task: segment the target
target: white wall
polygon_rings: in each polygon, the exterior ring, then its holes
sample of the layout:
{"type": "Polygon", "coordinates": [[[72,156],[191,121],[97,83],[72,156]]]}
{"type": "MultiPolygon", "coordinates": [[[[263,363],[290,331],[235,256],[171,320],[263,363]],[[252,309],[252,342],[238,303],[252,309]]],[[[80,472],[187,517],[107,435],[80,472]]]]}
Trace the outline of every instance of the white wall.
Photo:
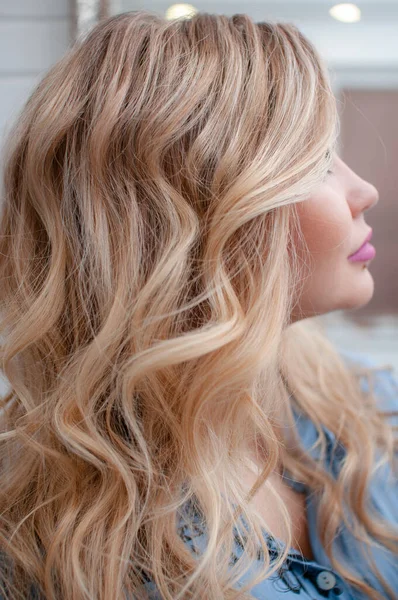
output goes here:
{"type": "Polygon", "coordinates": [[[26,100],[32,89],[52,64],[62,56],[70,43],[71,19],[70,0],[0,0],[0,143],[26,100]]]}

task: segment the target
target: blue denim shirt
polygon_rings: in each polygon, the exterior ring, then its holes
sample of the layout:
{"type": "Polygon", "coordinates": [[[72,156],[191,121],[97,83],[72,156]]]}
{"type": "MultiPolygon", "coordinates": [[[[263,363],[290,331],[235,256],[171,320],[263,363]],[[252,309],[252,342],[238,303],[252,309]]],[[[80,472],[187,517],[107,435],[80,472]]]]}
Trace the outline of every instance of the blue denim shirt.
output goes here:
{"type": "MultiPolygon", "coordinates": [[[[295,489],[306,494],[307,516],[313,560],[305,559],[296,549],[291,549],[283,569],[251,588],[250,592],[254,598],[261,600],[320,600],[326,598],[330,600],[368,600],[368,597],[348,584],[333,568],[318,537],[316,519],[318,510],[317,501],[304,485],[285,476],[285,481],[295,489]]],[[[392,476],[392,468],[387,464],[377,470],[373,476],[370,488],[370,496],[375,506],[388,521],[398,527],[398,480],[392,476]]],[[[381,586],[364,562],[359,551],[360,542],[356,541],[347,529],[343,526],[334,543],[341,562],[350,570],[350,564],[363,581],[367,582],[387,598],[381,586]]],[[[374,390],[379,401],[380,411],[398,410],[398,380],[387,367],[377,373],[374,390]]],[[[376,548],[372,552],[376,564],[398,598],[398,557],[386,550],[376,548]]],[[[335,435],[324,427],[328,443],[328,450],[325,467],[336,474],[345,452],[341,444],[336,445],[335,435]]],[[[206,544],[206,536],[204,530],[189,527],[182,522],[179,533],[191,549],[203,550],[206,544]]],[[[296,421],[301,439],[308,452],[318,436],[315,427],[309,418],[301,417],[296,421]]],[[[376,362],[363,355],[341,350],[342,357],[346,360],[356,362],[363,366],[379,366],[376,362]]],[[[272,557],[277,550],[277,543],[268,533],[263,531],[272,557]]],[[[151,582],[145,586],[152,592],[151,598],[158,600],[157,590],[151,582]]],[[[239,557],[244,551],[236,538],[235,557],[239,557]]],[[[360,384],[365,391],[369,388],[363,377],[360,384]]],[[[390,417],[391,423],[398,424],[398,417],[390,417]]],[[[247,583],[247,574],[239,583],[247,583]]],[[[312,451],[311,455],[316,456],[319,451],[312,451]]],[[[278,546],[283,546],[283,542],[278,541],[278,546]]]]}
{"type": "MultiPolygon", "coordinates": [[[[304,558],[297,550],[291,549],[283,568],[278,572],[251,588],[250,593],[259,600],[321,600],[325,598],[332,600],[369,600],[362,593],[352,588],[332,567],[318,536],[316,522],[318,509],[316,500],[303,485],[285,476],[285,481],[295,489],[306,494],[307,514],[310,539],[314,560],[304,558]]],[[[388,464],[375,471],[370,488],[370,496],[374,505],[388,521],[398,527],[398,483],[396,477],[391,477],[392,471],[388,464]]],[[[352,566],[364,581],[368,582],[385,597],[381,586],[362,560],[357,542],[344,526],[335,541],[341,560],[348,569],[352,566]]],[[[387,368],[378,372],[375,384],[375,393],[379,400],[380,410],[398,410],[398,381],[387,368]]],[[[372,552],[376,564],[398,598],[398,557],[393,555],[389,551],[376,548],[372,552]]],[[[182,518],[178,528],[182,538],[192,551],[204,549],[206,544],[206,535],[202,528],[188,527],[182,518]]],[[[339,464],[344,456],[344,448],[339,444],[336,448],[334,435],[325,428],[328,444],[328,450],[325,467],[335,473],[339,472],[339,464]]],[[[297,421],[298,431],[308,451],[319,435],[310,419],[300,417],[297,421]]],[[[345,351],[341,351],[343,358],[367,366],[374,366],[376,362],[363,355],[345,351]]],[[[145,587],[153,600],[162,600],[153,582],[146,582],[145,587]]],[[[264,530],[271,557],[277,550],[276,541],[264,530]]],[[[236,537],[236,544],[232,558],[232,562],[243,553],[243,549],[236,537]]],[[[398,417],[391,417],[391,422],[398,425],[398,417]]],[[[30,599],[37,599],[34,588],[30,599]]],[[[366,381],[362,380],[363,390],[367,389],[366,381]]],[[[247,575],[239,583],[246,583],[247,575]]],[[[317,451],[310,451],[314,457],[317,451]]]]}

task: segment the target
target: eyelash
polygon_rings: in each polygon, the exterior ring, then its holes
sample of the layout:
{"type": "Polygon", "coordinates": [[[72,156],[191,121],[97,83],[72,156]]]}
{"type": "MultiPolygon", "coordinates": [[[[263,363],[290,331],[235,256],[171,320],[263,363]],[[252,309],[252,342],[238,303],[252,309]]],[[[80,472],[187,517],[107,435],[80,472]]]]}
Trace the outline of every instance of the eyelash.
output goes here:
{"type": "Polygon", "coordinates": [[[333,175],[333,171],[329,170],[327,170],[326,175],[325,173],[324,180],[322,181],[326,181],[327,178],[331,175],[333,175]]]}
{"type": "MultiPolygon", "coordinates": [[[[330,158],[331,153],[329,149],[326,153],[326,157],[329,158],[330,158]]],[[[333,175],[333,171],[332,170],[328,170],[327,173],[327,175],[333,175]]]]}

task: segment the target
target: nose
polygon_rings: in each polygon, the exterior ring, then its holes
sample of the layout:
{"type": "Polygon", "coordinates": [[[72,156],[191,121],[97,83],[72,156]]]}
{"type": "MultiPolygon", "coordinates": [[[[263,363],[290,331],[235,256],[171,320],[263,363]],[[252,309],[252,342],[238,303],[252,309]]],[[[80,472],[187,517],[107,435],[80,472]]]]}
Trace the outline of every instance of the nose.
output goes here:
{"type": "Polygon", "coordinates": [[[363,209],[364,211],[369,210],[375,206],[376,206],[379,201],[379,193],[376,187],[372,184],[368,183],[368,190],[366,198],[367,198],[367,204],[365,208],[363,209]]]}
{"type": "Polygon", "coordinates": [[[354,187],[351,194],[351,202],[352,212],[356,214],[368,211],[369,210],[376,206],[379,200],[379,193],[376,187],[372,184],[363,180],[362,181],[361,185],[356,186],[354,190],[354,187]]]}

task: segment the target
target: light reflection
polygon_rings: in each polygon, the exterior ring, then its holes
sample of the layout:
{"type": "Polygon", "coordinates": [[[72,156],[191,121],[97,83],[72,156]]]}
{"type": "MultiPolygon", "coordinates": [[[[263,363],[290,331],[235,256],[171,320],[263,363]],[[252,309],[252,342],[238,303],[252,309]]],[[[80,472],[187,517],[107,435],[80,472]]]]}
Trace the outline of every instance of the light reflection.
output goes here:
{"type": "Polygon", "coordinates": [[[75,26],[74,37],[76,38],[88,32],[102,18],[109,16],[109,0],[74,0],[75,26]]]}

